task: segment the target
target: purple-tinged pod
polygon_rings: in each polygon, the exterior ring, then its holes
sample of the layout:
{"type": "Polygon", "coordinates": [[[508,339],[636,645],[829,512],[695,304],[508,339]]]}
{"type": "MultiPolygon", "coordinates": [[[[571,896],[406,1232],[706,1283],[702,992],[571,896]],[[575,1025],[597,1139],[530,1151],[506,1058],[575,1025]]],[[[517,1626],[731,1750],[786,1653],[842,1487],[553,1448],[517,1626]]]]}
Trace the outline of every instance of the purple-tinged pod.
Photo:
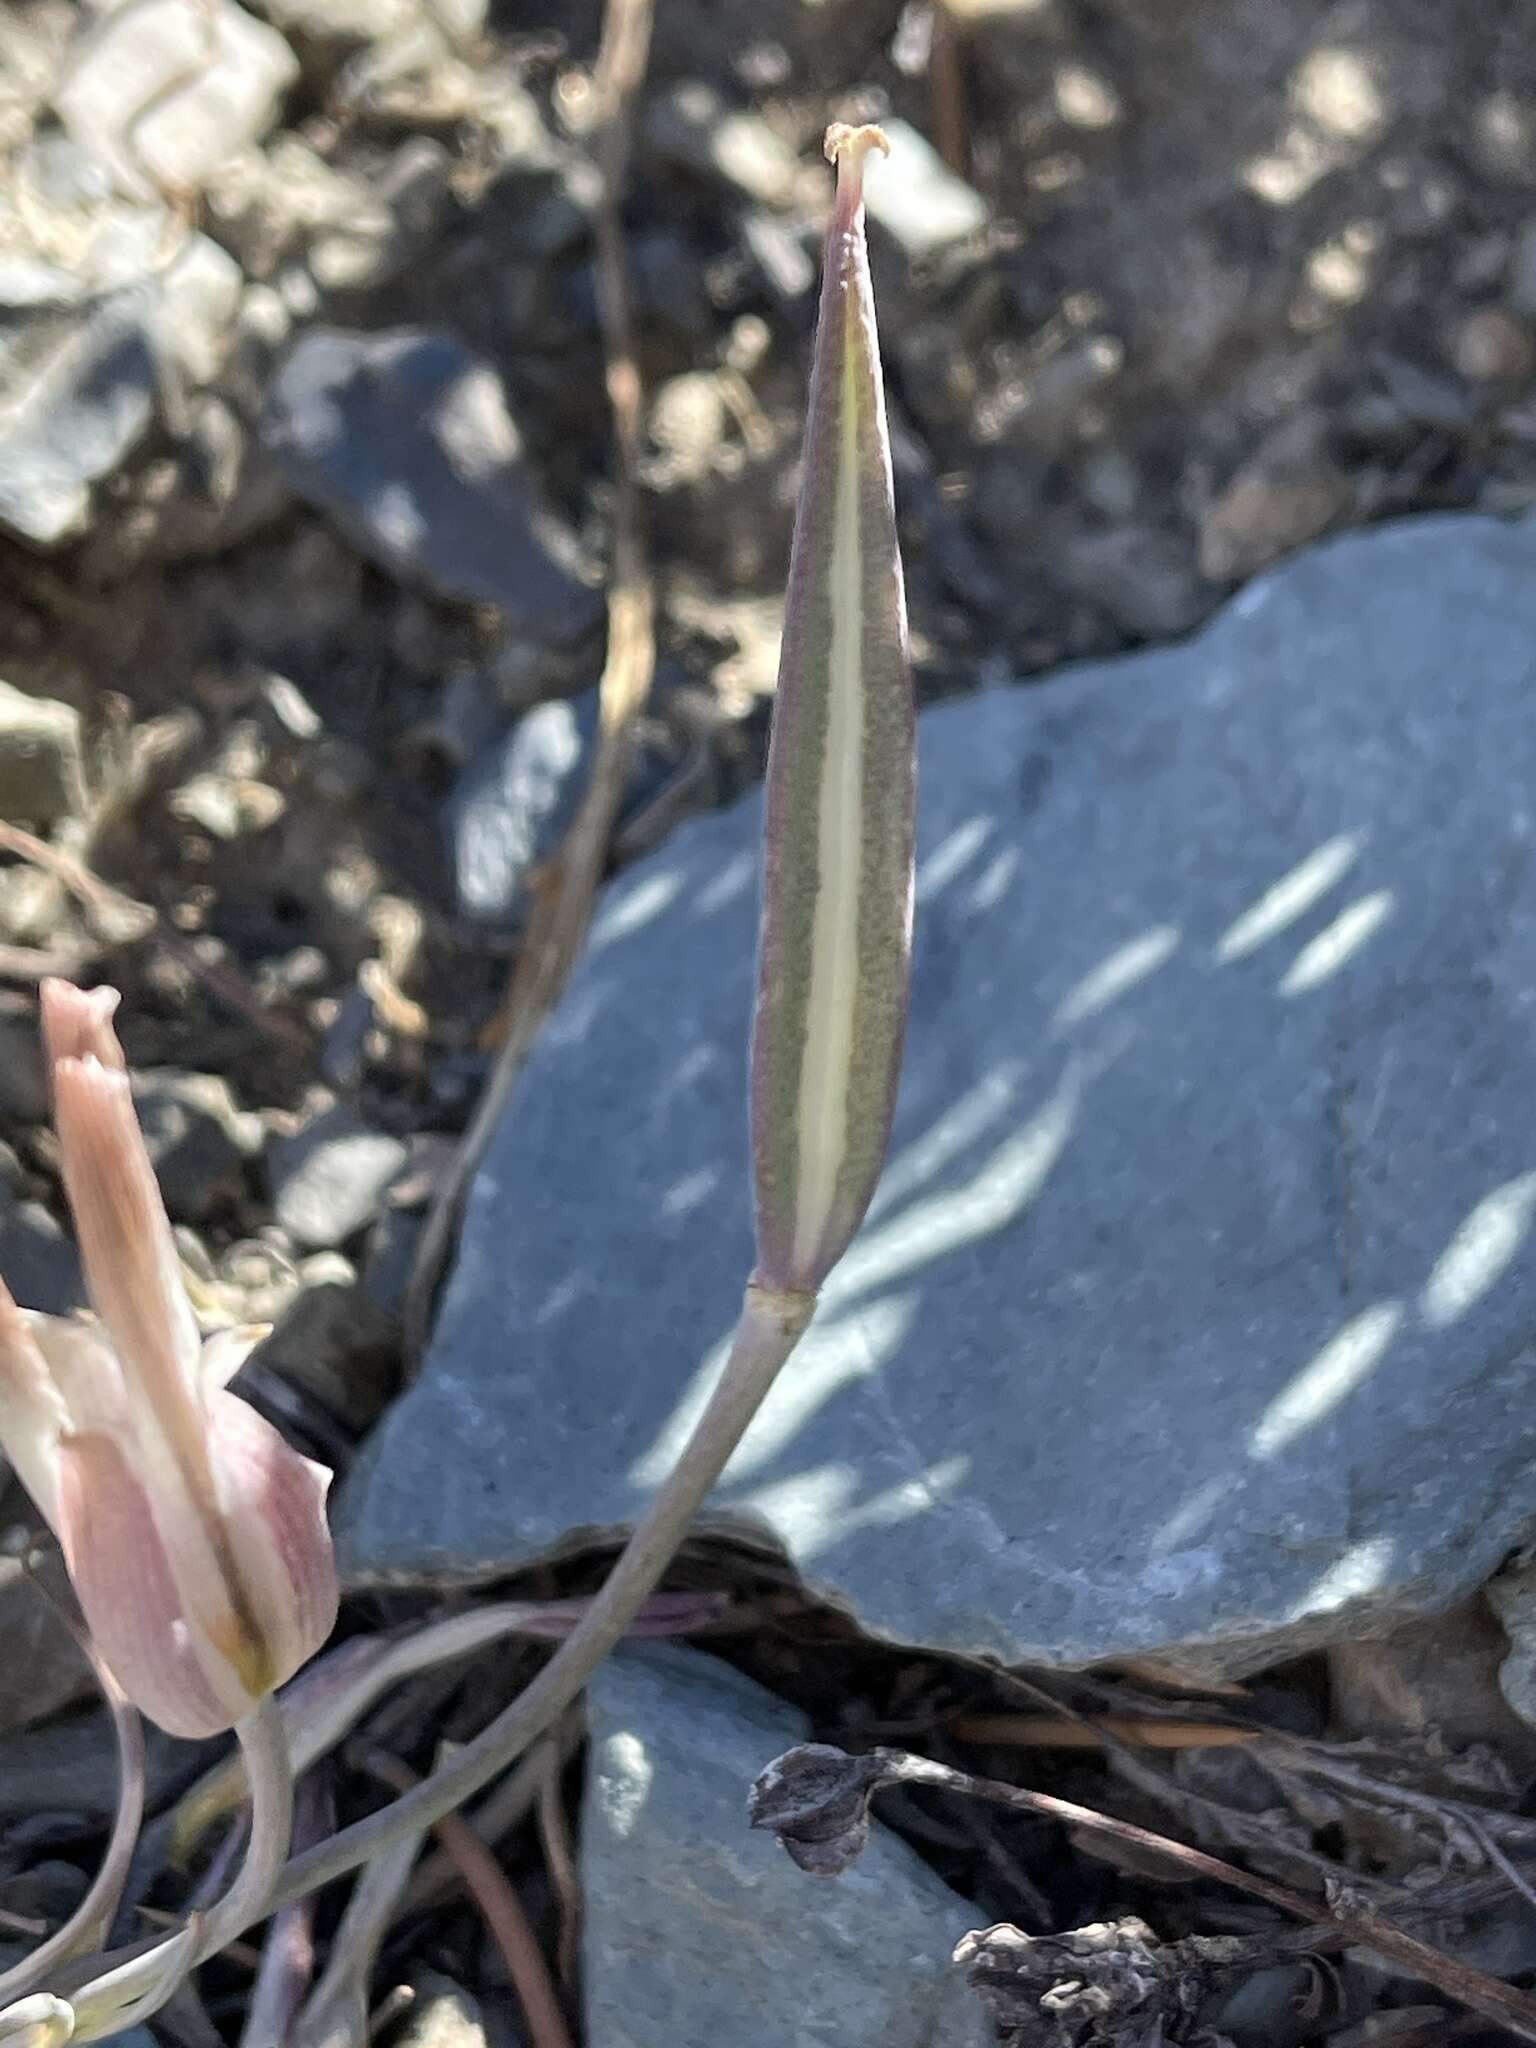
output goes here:
{"type": "Polygon", "coordinates": [[[759,1283],[771,1289],[813,1293],[846,1248],[865,1215],[884,1160],[894,1105],[906,1015],[910,951],[915,774],[914,711],[882,375],[866,244],[862,187],[866,155],[887,145],[878,128],[835,126],[825,148],[838,173],[827,242],[766,789],[764,899],[752,1051],[751,1102],[759,1283]]]}

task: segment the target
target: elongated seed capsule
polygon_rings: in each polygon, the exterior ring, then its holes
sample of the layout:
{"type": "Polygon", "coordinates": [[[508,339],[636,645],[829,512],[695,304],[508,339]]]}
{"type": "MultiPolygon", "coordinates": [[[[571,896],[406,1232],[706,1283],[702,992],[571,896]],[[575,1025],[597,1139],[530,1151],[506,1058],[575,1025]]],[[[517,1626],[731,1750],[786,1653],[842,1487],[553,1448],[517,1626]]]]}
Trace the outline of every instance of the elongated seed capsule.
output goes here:
{"type": "Polygon", "coordinates": [[[838,172],[827,242],[766,789],[764,897],[752,1052],[751,1103],[759,1284],[782,1291],[815,1292],[862,1222],[885,1156],[901,1058],[910,951],[915,790],[914,713],[882,376],[865,235],[862,181],[868,151],[888,147],[878,128],[830,128],[825,150],[838,172]]]}

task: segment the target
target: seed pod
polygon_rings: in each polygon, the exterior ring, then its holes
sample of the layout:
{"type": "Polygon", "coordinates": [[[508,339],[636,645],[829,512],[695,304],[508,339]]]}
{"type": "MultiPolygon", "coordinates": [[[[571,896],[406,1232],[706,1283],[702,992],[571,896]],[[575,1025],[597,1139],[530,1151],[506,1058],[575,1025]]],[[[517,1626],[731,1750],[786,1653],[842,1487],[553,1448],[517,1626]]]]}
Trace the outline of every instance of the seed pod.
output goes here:
{"type": "Polygon", "coordinates": [[[752,1055],[751,1110],[760,1284],[782,1290],[813,1293],[858,1230],[878,1179],[889,1136],[904,1032],[910,950],[915,792],[914,713],[883,386],[865,234],[862,183],[867,152],[888,147],[878,128],[829,129],[825,151],[837,168],[837,193],[828,234],[766,790],[764,901],[752,1055]]]}

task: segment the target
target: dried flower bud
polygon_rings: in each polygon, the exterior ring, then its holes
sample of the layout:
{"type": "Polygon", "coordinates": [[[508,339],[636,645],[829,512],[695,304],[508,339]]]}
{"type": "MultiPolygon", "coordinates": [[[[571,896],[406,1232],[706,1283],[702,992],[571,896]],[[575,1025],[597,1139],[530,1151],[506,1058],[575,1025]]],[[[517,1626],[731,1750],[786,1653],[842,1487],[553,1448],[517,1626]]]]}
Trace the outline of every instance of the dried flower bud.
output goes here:
{"type": "Polygon", "coordinates": [[[870,1799],[888,1775],[879,1752],[857,1757],[829,1745],[805,1744],[785,1753],[764,1769],[752,1786],[748,1800],[749,1825],[774,1831],[791,1858],[803,1869],[815,1875],[836,1876],[849,1868],[865,1848],[870,1832],[870,1799]]]}
{"type": "Polygon", "coordinates": [[[881,369],[865,236],[862,181],[867,152],[887,147],[878,129],[838,127],[828,130],[827,153],[837,166],[837,192],[828,235],[766,791],[764,906],[752,1056],[752,1122],[760,1284],[778,1290],[814,1293],[861,1223],[881,1170],[890,1129],[904,1029],[910,945],[915,791],[914,714],[881,369]]]}
{"type": "Polygon", "coordinates": [[[132,1104],[125,1062],[111,1025],[117,994],[51,982],[43,988],[43,1017],[64,1176],[99,1328],[23,1311],[0,1282],[0,1441],[58,1538],[95,1644],[123,1689],[141,1709],[172,1733],[199,1737],[231,1727],[314,1653],[334,1622],[338,1590],[323,1504],[330,1474],[302,1457],[225,1385],[249,1347],[224,1335],[203,1345],[182,1283],[172,1235],[132,1104]]]}

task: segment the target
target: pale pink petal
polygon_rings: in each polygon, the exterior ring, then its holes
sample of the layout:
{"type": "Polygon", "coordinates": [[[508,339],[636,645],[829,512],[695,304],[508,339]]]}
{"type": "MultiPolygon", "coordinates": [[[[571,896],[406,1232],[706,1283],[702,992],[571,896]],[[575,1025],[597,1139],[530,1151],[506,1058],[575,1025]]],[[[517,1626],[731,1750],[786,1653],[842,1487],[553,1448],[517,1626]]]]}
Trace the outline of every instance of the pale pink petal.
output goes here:
{"type": "Polygon", "coordinates": [[[208,1403],[210,1445],[223,1519],[242,1582],[256,1616],[274,1669],[270,1685],[281,1685],[320,1648],[334,1625],[339,1595],[325,1506],[331,1475],[324,1467],[299,1455],[256,1411],[233,1394],[215,1394],[208,1403]]]}
{"type": "Polygon", "coordinates": [[[21,1318],[41,1354],[74,1430],[119,1433],[128,1426],[128,1405],[120,1365],[99,1325],[72,1318],[61,1318],[37,1311],[21,1310],[21,1318]]]}
{"type": "Polygon", "coordinates": [[[12,1310],[12,1350],[19,1364],[52,1393],[57,1450],[52,1512],[87,1620],[118,1680],[143,1709],[172,1732],[198,1735],[230,1726],[309,1658],[334,1624],[338,1589],[323,1504],[329,1475],[299,1456],[253,1410],[221,1389],[261,1333],[245,1330],[201,1346],[169,1225],[132,1103],[126,1066],[111,1023],[117,996],[52,982],[44,990],[43,1013],[65,1183],[101,1333],[43,1320],[31,1331],[12,1310]]]}
{"type": "Polygon", "coordinates": [[[192,1649],[226,1698],[221,1673],[232,1672],[249,1703],[284,1682],[323,1642],[335,1619],[337,1596],[334,1560],[323,1508],[329,1475],[300,1456],[257,1413],[232,1394],[217,1393],[206,1402],[207,1451],[216,1497],[207,1513],[186,1491],[176,1470],[152,1470],[138,1447],[130,1448],[134,1472],[192,1649]]]}
{"type": "Polygon", "coordinates": [[[113,1439],[83,1434],[63,1444],[60,1455],[57,1528],[72,1580],[94,1642],[123,1689],[141,1710],[171,1734],[198,1738],[226,1730],[251,1710],[252,1698],[234,1669],[200,1631],[191,1629],[147,1496],[113,1439]]]}
{"type": "Polygon", "coordinates": [[[41,983],[40,996],[42,1033],[49,1062],[92,1055],[110,1068],[124,1069],[126,1060],[111,1024],[121,1001],[119,992],[106,986],[85,991],[59,978],[48,978],[41,983]]]}
{"type": "Polygon", "coordinates": [[[62,1059],[54,1066],[55,1116],[65,1183],[91,1298],[131,1386],[140,1387],[160,1411],[163,1400],[185,1406],[195,1388],[200,1338],[181,1276],[172,1233],[134,1110],[128,1075],[91,1057],[62,1059]]]}
{"type": "Polygon", "coordinates": [[[24,1311],[19,1310],[8,1288],[0,1279],[0,1443],[37,1508],[56,1527],[57,1505],[57,1455],[59,1440],[70,1419],[24,1311]]]}
{"type": "Polygon", "coordinates": [[[237,1669],[249,1686],[261,1667],[254,1626],[243,1612],[221,1522],[209,1452],[204,1395],[199,1379],[200,1339],[183,1284],[171,1233],[132,1104],[128,1076],[90,1054],[58,1060],[54,1070],[55,1112],[66,1183],[92,1299],[120,1365],[126,1394],[126,1455],[151,1502],[188,1626],[237,1669]]]}

